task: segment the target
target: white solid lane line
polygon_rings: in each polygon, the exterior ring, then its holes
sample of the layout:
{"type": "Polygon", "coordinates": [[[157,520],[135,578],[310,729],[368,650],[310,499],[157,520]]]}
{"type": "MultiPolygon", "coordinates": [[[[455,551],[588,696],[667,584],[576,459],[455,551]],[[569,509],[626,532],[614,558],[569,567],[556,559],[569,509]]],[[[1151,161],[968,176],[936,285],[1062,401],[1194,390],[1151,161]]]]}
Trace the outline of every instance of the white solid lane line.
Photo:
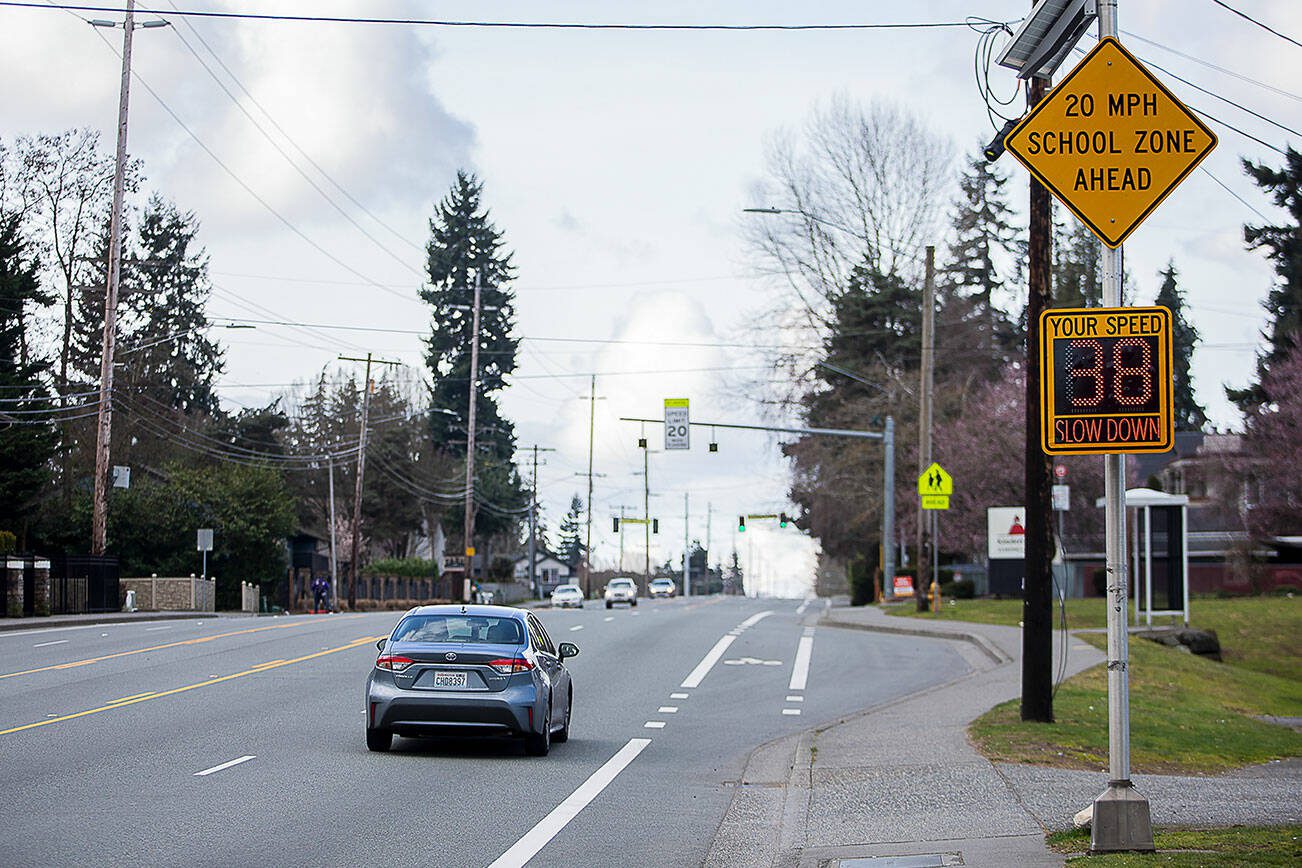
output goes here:
{"type": "Polygon", "coordinates": [[[490,865],[489,868],[522,868],[574,818],[604,790],[652,741],[648,738],[633,738],[584,782],[576,790],[490,865]]]}
{"type": "Polygon", "coordinates": [[[68,643],[71,640],[58,640],[34,644],[32,647],[39,648],[68,643]]]}
{"type": "Polygon", "coordinates": [[[722,656],[727,649],[736,639],[736,635],[724,635],[717,642],[680,685],[680,687],[689,689],[698,687],[706,675],[722,656]]]}
{"type": "Polygon", "coordinates": [[[249,761],[255,758],[255,755],[246,755],[195,773],[194,776],[207,776],[212,774],[249,761]]]}
{"type": "Polygon", "coordinates": [[[792,674],[789,684],[789,690],[805,690],[810,666],[813,641],[813,635],[805,635],[800,638],[792,674]]]}
{"type": "Polygon", "coordinates": [[[799,616],[804,614],[809,605],[810,601],[805,599],[797,608],[795,613],[799,616]]]}
{"type": "Polygon", "coordinates": [[[568,628],[571,632],[580,630],[584,628],[584,625],[575,625],[568,628]]]}
{"type": "Polygon", "coordinates": [[[751,616],[746,619],[739,625],[737,629],[744,630],[749,628],[773,613],[770,609],[751,616]]]}
{"type": "Polygon", "coordinates": [[[146,632],[150,632],[171,629],[171,626],[161,626],[157,627],[146,628],[146,632]]]}
{"type": "Polygon", "coordinates": [[[648,721],[644,724],[644,728],[653,729],[661,729],[665,728],[666,724],[664,721],[648,721]]]}
{"type": "Polygon", "coordinates": [[[664,713],[671,714],[676,713],[680,709],[676,706],[660,706],[658,709],[658,713],[664,713]]]}

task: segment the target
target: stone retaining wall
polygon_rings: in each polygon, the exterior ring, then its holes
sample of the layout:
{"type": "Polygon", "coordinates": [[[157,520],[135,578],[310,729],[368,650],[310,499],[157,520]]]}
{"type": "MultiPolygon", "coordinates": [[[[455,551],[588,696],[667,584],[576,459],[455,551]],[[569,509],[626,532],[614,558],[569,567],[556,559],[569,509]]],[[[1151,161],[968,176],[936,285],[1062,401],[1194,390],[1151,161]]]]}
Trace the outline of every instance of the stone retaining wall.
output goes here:
{"type": "Polygon", "coordinates": [[[124,578],[120,580],[120,594],[124,605],[128,590],[134,590],[137,609],[155,611],[215,611],[215,579],[201,579],[197,577],[162,577],[153,576],[145,578],[124,578]]]}

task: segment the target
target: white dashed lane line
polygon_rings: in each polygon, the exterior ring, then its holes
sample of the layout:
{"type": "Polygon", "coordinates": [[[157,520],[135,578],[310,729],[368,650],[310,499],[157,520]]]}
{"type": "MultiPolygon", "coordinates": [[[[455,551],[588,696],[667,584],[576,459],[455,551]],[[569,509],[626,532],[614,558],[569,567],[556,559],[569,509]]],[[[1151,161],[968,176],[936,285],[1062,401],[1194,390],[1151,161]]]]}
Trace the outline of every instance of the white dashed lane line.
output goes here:
{"type": "Polygon", "coordinates": [[[670,694],[670,699],[685,699],[689,698],[689,694],[676,692],[670,694]]]}
{"type": "Polygon", "coordinates": [[[789,695],[785,697],[787,702],[803,702],[804,697],[797,695],[789,695]]]}
{"type": "Polygon", "coordinates": [[[246,755],[195,773],[193,776],[204,777],[244,763],[256,758],[256,755],[246,755]]]}
{"type": "Polygon", "coordinates": [[[772,610],[766,610],[749,617],[728,634],[721,637],[700,662],[679,686],[683,688],[698,688],[704,678],[740,633],[772,614],[772,610]]]}
{"type": "Polygon", "coordinates": [[[569,628],[570,632],[581,630],[584,628],[584,625],[574,625],[569,628]]]}
{"type": "Polygon", "coordinates": [[[644,728],[653,729],[661,729],[665,728],[666,724],[664,721],[648,721],[644,724],[644,728]]]}
{"type": "Polygon", "coordinates": [[[801,714],[801,710],[792,708],[785,708],[781,710],[783,715],[789,715],[793,716],[801,714]]]}
{"type": "Polygon", "coordinates": [[[39,648],[68,643],[70,640],[65,639],[39,643],[33,645],[32,648],[39,648]]]}
{"type": "Polygon", "coordinates": [[[613,781],[652,741],[648,738],[633,738],[598,769],[580,786],[501,856],[492,863],[488,868],[522,868],[613,781]]]}
{"type": "Polygon", "coordinates": [[[610,622],[614,620],[614,616],[607,616],[605,617],[604,617],[603,621],[608,622],[610,622]]]}
{"type": "Polygon", "coordinates": [[[677,713],[679,709],[678,706],[660,706],[658,709],[658,713],[672,714],[677,713]]]}

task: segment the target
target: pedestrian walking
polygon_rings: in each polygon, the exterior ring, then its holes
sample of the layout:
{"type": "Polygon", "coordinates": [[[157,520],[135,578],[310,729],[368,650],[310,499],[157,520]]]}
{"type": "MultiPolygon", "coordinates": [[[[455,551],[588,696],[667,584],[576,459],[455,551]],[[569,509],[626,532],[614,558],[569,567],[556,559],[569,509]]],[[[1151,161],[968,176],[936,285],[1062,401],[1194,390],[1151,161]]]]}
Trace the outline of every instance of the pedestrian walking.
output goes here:
{"type": "Polygon", "coordinates": [[[328,595],[328,583],[324,577],[317,576],[311,584],[314,602],[313,607],[313,613],[322,613],[325,609],[325,605],[328,595]]]}

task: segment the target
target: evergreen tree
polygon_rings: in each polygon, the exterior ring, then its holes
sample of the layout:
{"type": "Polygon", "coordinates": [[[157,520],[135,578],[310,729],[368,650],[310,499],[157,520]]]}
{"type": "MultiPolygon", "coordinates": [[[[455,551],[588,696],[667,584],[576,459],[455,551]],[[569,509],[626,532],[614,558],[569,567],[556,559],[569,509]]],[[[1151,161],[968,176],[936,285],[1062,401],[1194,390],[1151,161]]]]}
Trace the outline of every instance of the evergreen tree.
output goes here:
{"type": "MultiPolygon", "coordinates": [[[[512,528],[519,516],[508,511],[525,505],[527,497],[512,461],[515,449],[514,424],[501,416],[496,395],[504,386],[504,378],[515,369],[519,340],[511,336],[514,323],[514,292],[507,285],[514,276],[510,253],[505,250],[502,234],[490,220],[488,210],[481,205],[482,183],[471,174],[459,171],[455,184],[435,209],[427,251],[428,285],[419,292],[432,309],[432,329],[426,344],[426,364],[432,374],[430,430],[435,448],[447,454],[464,453],[470,372],[474,287],[477,279],[481,287],[481,303],[476,407],[477,443],[475,485],[478,502],[496,506],[480,513],[476,528],[486,536],[512,528]]],[[[459,526],[463,519],[461,505],[448,508],[447,517],[459,526]]]]}
{"type": "Polygon", "coordinates": [[[12,531],[18,538],[20,547],[25,548],[32,503],[49,477],[51,460],[57,444],[55,429],[44,415],[52,409],[44,381],[49,372],[49,363],[36,356],[30,344],[32,308],[51,304],[55,298],[42,290],[38,278],[38,262],[28,252],[20,231],[20,218],[16,215],[0,216],[0,469],[0,530],[12,531]]]}
{"type": "Polygon", "coordinates": [[[943,294],[945,302],[967,301],[963,305],[945,304],[946,312],[957,316],[946,316],[946,333],[952,341],[961,332],[966,334],[961,339],[964,346],[975,346],[993,359],[1001,358],[1016,341],[1016,329],[1003,311],[996,307],[993,295],[1007,284],[1002,271],[1013,269],[1019,257],[1020,247],[1004,189],[1009,179],[979,155],[970,161],[968,170],[960,178],[960,192],[953,221],[955,240],[950,246],[950,261],[945,268],[943,294]]]}
{"type": "Polygon", "coordinates": [[[1271,318],[1266,335],[1269,347],[1258,359],[1257,368],[1258,382],[1242,390],[1227,389],[1227,396],[1246,412],[1258,406],[1266,399],[1260,383],[1272,365],[1302,344],[1302,153],[1289,146],[1285,158],[1285,167],[1279,170],[1243,159],[1244,170],[1261,189],[1269,194],[1275,205],[1287,212],[1289,220],[1281,225],[1244,225],[1244,239],[1249,249],[1264,249],[1268,258],[1272,260],[1278,279],[1263,305],[1271,318]]]}
{"type": "Polygon", "coordinates": [[[1197,330],[1185,315],[1185,302],[1184,293],[1177,283],[1177,272],[1171,260],[1166,269],[1159,273],[1163,280],[1155,304],[1169,308],[1172,314],[1174,410],[1175,426],[1177,430],[1198,431],[1208,422],[1205,409],[1196,401],[1190,372],[1193,353],[1199,338],[1197,330]]]}
{"type": "Polygon", "coordinates": [[[130,332],[118,357],[126,364],[126,387],[149,396],[153,401],[188,414],[218,414],[220,407],[213,385],[216,377],[224,370],[223,349],[206,335],[210,326],[205,309],[211,290],[207,274],[208,256],[195,242],[199,224],[193,214],[179,210],[156,194],[149,199],[140,221],[135,261],[124,262],[123,281],[130,332]]]}
{"type": "Polygon", "coordinates": [[[558,557],[573,568],[577,568],[582,563],[585,550],[584,538],[583,501],[576,493],[572,498],[569,510],[561,523],[558,557]]]}
{"type": "Polygon", "coordinates": [[[1102,305],[1102,276],[1100,271],[1101,243],[1087,227],[1074,219],[1066,226],[1056,223],[1053,250],[1053,302],[1056,307],[1093,307],[1102,305]]]}

